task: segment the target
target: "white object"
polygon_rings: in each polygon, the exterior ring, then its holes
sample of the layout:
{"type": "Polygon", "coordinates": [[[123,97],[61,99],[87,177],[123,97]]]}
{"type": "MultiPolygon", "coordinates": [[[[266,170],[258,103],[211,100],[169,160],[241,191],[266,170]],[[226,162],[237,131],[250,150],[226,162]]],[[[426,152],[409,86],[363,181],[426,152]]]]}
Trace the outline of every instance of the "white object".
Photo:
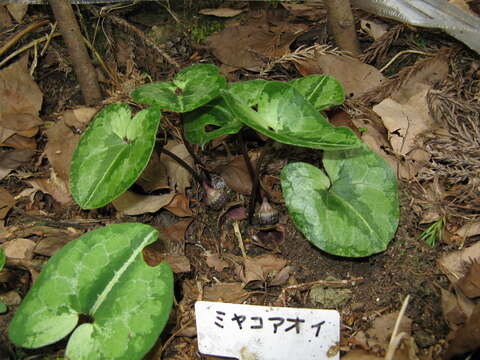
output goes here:
{"type": "Polygon", "coordinates": [[[458,7],[453,5],[446,0],[352,0],[352,5],[359,7],[366,11],[402,22],[421,27],[441,29],[450,35],[461,41],[478,53],[480,53],[480,18],[469,13],[458,7]]]}
{"type": "Polygon", "coordinates": [[[263,360],[289,360],[293,359],[312,360],[339,360],[340,316],[337,310],[307,309],[274,307],[199,301],[195,305],[197,334],[199,351],[204,354],[216,356],[234,357],[244,360],[248,359],[263,360]]]}

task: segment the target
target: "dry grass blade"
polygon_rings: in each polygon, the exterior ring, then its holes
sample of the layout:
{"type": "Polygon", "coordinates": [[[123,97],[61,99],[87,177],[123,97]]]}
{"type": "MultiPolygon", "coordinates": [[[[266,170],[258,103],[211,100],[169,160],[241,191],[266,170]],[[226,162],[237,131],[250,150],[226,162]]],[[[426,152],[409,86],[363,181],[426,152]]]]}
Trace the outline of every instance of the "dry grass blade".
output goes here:
{"type": "Polygon", "coordinates": [[[395,351],[406,334],[404,332],[397,334],[399,329],[402,318],[404,315],[410,299],[410,295],[407,295],[403,303],[395,324],[395,325],[385,357],[385,360],[393,360],[394,358],[395,351]]]}

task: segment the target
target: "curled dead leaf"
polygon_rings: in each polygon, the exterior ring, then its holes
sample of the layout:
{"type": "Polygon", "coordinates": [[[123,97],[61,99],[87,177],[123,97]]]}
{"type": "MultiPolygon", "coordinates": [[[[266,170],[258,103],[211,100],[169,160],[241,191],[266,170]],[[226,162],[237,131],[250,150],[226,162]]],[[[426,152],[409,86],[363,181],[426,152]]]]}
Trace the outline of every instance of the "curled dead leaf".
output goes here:
{"type": "MultiPolygon", "coordinates": [[[[160,162],[165,166],[171,189],[180,193],[184,193],[186,188],[190,187],[192,176],[190,172],[180,165],[174,160],[163,153],[160,156],[160,162]]],[[[193,168],[193,160],[184,144],[171,140],[170,139],[164,148],[183,160],[193,168]]]]}
{"type": "Polygon", "coordinates": [[[207,266],[212,267],[217,271],[220,272],[224,270],[225,268],[229,267],[229,263],[223,259],[221,257],[219,254],[214,254],[208,253],[206,258],[206,262],[207,266]]]}
{"type": "Polygon", "coordinates": [[[377,87],[387,80],[375,67],[363,63],[357,59],[347,56],[343,56],[331,54],[319,54],[316,58],[303,59],[295,63],[298,70],[303,76],[314,74],[327,74],[336,78],[342,85],[348,98],[355,98],[377,87]]]}
{"type": "Polygon", "coordinates": [[[183,194],[176,194],[172,200],[165,208],[167,210],[179,217],[186,217],[193,216],[193,212],[192,211],[189,207],[189,201],[187,197],[183,194]]]}
{"type": "Polygon", "coordinates": [[[0,187],[0,220],[4,220],[6,216],[10,210],[15,204],[16,202],[14,197],[5,189],[0,187]]]}
{"type": "Polygon", "coordinates": [[[33,258],[33,251],[35,246],[35,242],[29,239],[21,238],[17,238],[6,242],[1,245],[5,252],[5,255],[9,258],[21,259],[25,259],[29,260],[33,258]]]}
{"type": "Polygon", "coordinates": [[[174,193],[170,193],[162,195],[143,195],[134,193],[130,191],[127,191],[119,197],[112,201],[112,203],[116,210],[126,215],[138,215],[148,213],[154,213],[164,207],[171,202],[175,195],[174,193]]]}
{"type": "Polygon", "coordinates": [[[210,286],[204,288],[204,301],[219,301],[229,303],[241,303],[248,297],[249,293],[243,288],[241,283],[237,282],[231,283],[216,283],[210,286]]]}

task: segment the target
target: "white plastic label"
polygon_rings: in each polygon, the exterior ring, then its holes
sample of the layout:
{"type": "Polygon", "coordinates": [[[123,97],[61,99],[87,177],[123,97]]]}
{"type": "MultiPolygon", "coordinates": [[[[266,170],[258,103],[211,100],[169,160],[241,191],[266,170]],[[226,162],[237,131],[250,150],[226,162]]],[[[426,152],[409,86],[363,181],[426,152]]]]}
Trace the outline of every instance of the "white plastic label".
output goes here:
{"type": "Polygon", "coordinates": [[[274,307],[199,301],[195,303],[197,334],[199,350],[202,354],[253,360],[284,360],[299,359],[339,360],[340,314],[335,310],[309,309],[274,307]]]}

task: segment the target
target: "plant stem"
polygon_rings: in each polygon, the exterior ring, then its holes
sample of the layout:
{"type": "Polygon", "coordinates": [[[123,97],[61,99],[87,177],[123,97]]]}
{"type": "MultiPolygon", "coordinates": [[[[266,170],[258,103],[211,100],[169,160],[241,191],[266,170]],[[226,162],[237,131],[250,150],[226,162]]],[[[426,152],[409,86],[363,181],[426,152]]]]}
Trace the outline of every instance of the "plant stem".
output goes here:
{"type": "Polygon", "coordinates": [[[252,190],[249,203],[248,212],[248,223],[251,224],[255,210],[255,206],[257,198],[258,192],[258,178],[256,175],[255,171],[248,155],[246,145],[243,136],[242,131],[237,133],[237,136],[241,151],[249,173],[252,183],[252,190]]]}
{"type": "Polygon", "coordinates": [[[182,140],[187,150],[192,157],[195,163],[196,164],[202,168],[205,169],[207,169],[205,165],[202,162],[197,156],[192,146],[193,145],[189,143],[185,137],[183,122],[182,122],[180,131],[182,140]]]}
{"type": "Polygon", "coordinates": [[[188,171],[199,184],[203,184],[203,180],[201,176],[188,164],[182,159],[173,153],[168,150],[164,148],[163,147],[160,151],[174,160],[181,166],[188,171]]]}

